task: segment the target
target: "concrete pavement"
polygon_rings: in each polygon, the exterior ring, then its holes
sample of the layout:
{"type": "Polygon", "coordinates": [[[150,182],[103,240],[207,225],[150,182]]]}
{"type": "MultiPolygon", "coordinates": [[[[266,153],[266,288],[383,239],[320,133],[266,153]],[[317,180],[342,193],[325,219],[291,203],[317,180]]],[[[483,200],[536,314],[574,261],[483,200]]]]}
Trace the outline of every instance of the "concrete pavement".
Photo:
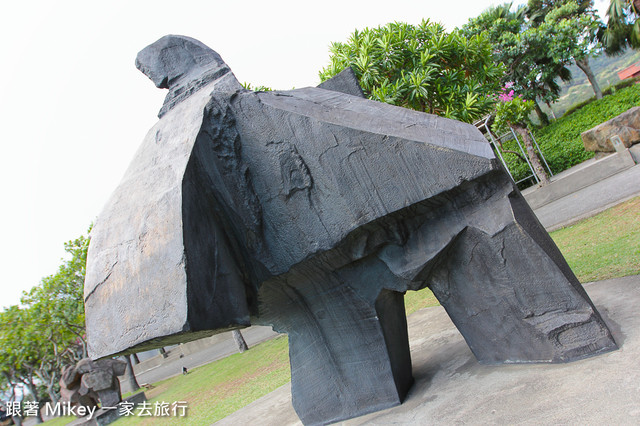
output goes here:
{"type": "MultiPolygon", "coordinates": [[[[408,321],[413,371],[416,382],[402,405],[340,423],[344,425],[388,425],[463,424],[574,425],[640,425],[640,315],[636,312],[640,301],[640,275],[622,278],[587,284],[585,288],[612,331],[620,349],[606,354],[566,364],[542,364],[486,366],[477,362],[462,337],[441,307],[426,308],[411,315],[408,321]]],[[[292,407],[289,385],[286,385],[219,421],[216,425],[258,424],[263,425],[301,425],[292,407]]]]}
{"type": "MultiPolygon", "coordinates": [[[[566,226],[598,213],[636,196],[640,196],[640,163],[621,172],[572,193],[566,196],[534,209],[535,214],[546,229],[550,231],[566,226]]],[[[525,190],[525,197],[528,197],[525,190]]]]}

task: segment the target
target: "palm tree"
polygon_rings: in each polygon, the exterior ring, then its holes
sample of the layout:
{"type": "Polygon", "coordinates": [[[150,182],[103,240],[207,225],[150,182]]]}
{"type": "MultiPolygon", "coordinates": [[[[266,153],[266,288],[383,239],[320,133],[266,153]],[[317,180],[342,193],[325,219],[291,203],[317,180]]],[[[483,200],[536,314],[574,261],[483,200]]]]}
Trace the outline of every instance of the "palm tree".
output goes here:
{"type": "Polygon", "coordinates": [[[627,47],[631,47],[635,49],[640,48],[640,9],[640,0],[610,0],[610,4],[607,12],[608,20],[606,28],[601,32],[600,39],[604,46],[607,54],[618,54],[623,52],[627,47]]]}

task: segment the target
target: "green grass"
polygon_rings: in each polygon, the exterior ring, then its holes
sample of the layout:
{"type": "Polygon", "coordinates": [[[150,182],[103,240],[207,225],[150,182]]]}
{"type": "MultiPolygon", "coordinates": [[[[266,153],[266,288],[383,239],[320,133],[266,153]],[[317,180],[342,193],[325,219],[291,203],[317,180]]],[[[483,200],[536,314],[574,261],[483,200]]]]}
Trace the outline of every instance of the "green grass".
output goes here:
{"type": "Polygon", "coordinates": [[[405,309],[407,316],[420,309],[432,306],[436,306],[440,304],[429,288],[426,288],[418,291],[408,291],[406,294],[404,299],[405,303],[405,309]]]}
{"type": "MultiPolygon", "coordinates": [[[[116,425],[174,424],[178,422],[190,425],[210,424],[223,418],[290,381],[290,370],[288,358],[288,338],[281,336],[253,347],[249,351],[231,356],[191,370],[188,375],[181,375],[156,383],[146,393],[150,403],[187,401],[189,414],[185,418],[128,417],[117,420],[116,425]]],[[[640,274],[640,196],[567,228],[550,233],[579,279],[585,282],[636,274],[640,274]]],[[[405,307],[408,315],[424,307],[438,305],[437,301],[429,289],[418,291],[408,291],[405,297],[405,307]]],[[[63,418],[46,422],[47,426],[62,426],[74,418],[63,418]]]]}
{"type": "Polygon", "coordinates": [[[57,417],[47,421],[43,423],[47,426],[63,426],[68,424],[77,419],[76,417],[72,416],[65,416],[61,417],[57,417]]]}
{"type": "Polygon", "coordinates": [[[187,375],[181,375],[156,383],[154,388],[145,393],[151,405],[160,402],[166,402],[170,404],[181,401],[186,401],[188,406],[187,415],[182,418],[172,417],[159,417],[133,416],[120,418],[115,424],[120,425],[175,424],[178,420],[180,424],[191,425],[210,424],[225,417],[233,412],[290,381],[290,370],[288,356],[288,340],[286,336],[280,336],[274,339],[255,346],[248,351],[219,360],[198,368],[191,369],[187,375]]]}
{"type": "Polygon", "coordinates": [[[572,226],[555,231],[551,235],[574,272],[581,282],[589,282],[630,275],[640,274],[640,197],[637,197],[591,218],[582,221],[572,226]]]}
{"type": "Polygon", "coordinates": [[[125,399],[129,397],[139,393],[146,392],[148,389],[146,387],[142,387],[133,392],[127,392],[122,394],[122,399],[125,399]]]}

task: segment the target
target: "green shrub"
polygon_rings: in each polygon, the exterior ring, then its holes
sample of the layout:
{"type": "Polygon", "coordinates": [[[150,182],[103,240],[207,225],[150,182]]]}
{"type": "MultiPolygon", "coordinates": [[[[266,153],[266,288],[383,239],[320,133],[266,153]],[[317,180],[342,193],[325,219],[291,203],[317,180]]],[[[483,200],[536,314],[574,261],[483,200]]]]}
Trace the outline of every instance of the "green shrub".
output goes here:
{"type": "MultiPolygon", "coordinates": [[[[585,151],[580,134],[622,113],[635,106],[640,106],[640,84],[635,84],[618,90],[600,100],[593,101],[571,114],[566,114],[561,118],[548,126],[534,131],[534,135],[553,173],[556,174],[593,157],[594,152],[585,151]]],[[[530,172],[526,164],[513,154],[505,153],[504,157],[515,181],[525,178],[530,172]]],[[[519,151],[515,141],[504,142],[504,148],[508,150],[519,151]]]]}
{"type": "MultiPolygon", "coordinates": [[[[633,85],[640,82],[640,78],[629,78],[608,87],[603,91],[603,95],[605,96],[613,94],[622,89],[633,85]]],[[[563,118],[573,113],[587,105],[596,100],[595,96],[593,96],[586,100],[576,104],[572,106],[564,113],[563,118]]]]}

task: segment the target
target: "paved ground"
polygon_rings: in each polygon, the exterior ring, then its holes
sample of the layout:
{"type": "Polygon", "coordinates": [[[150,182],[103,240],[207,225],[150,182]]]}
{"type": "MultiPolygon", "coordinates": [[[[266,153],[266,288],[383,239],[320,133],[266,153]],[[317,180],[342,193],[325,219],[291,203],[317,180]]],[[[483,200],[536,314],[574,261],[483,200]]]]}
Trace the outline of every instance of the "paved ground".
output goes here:
{"type": "MultiPolygon", "coordinates": [[[[415,383],[403,405],[344,422],[344,425],[381,425],[472,424],[476,425],[497,424],[540,425],[640,425],[640,315],[636,312],[640,302],[640,275],[588,284],[585,288],[614,334],[620,350],[568,364],[546,364],[483,366],[476,361],[462,337],[441,307],[426,308],[411,315],[408,322],[415,383]]],[[[285,385],[215,424],[218,425],[258,424],[263,425],[301,425],[292,407],[289,385],[285,385]]]]}
{"type": "Polygon", "coordinates": [[[557,229],[598,213],[623,201],[640,195],[640,165],[637,165],[588,187],[577,191],[570,195],[550,203],[535,210],[536,215],[545,228],[550,231],[557,229]]]}

